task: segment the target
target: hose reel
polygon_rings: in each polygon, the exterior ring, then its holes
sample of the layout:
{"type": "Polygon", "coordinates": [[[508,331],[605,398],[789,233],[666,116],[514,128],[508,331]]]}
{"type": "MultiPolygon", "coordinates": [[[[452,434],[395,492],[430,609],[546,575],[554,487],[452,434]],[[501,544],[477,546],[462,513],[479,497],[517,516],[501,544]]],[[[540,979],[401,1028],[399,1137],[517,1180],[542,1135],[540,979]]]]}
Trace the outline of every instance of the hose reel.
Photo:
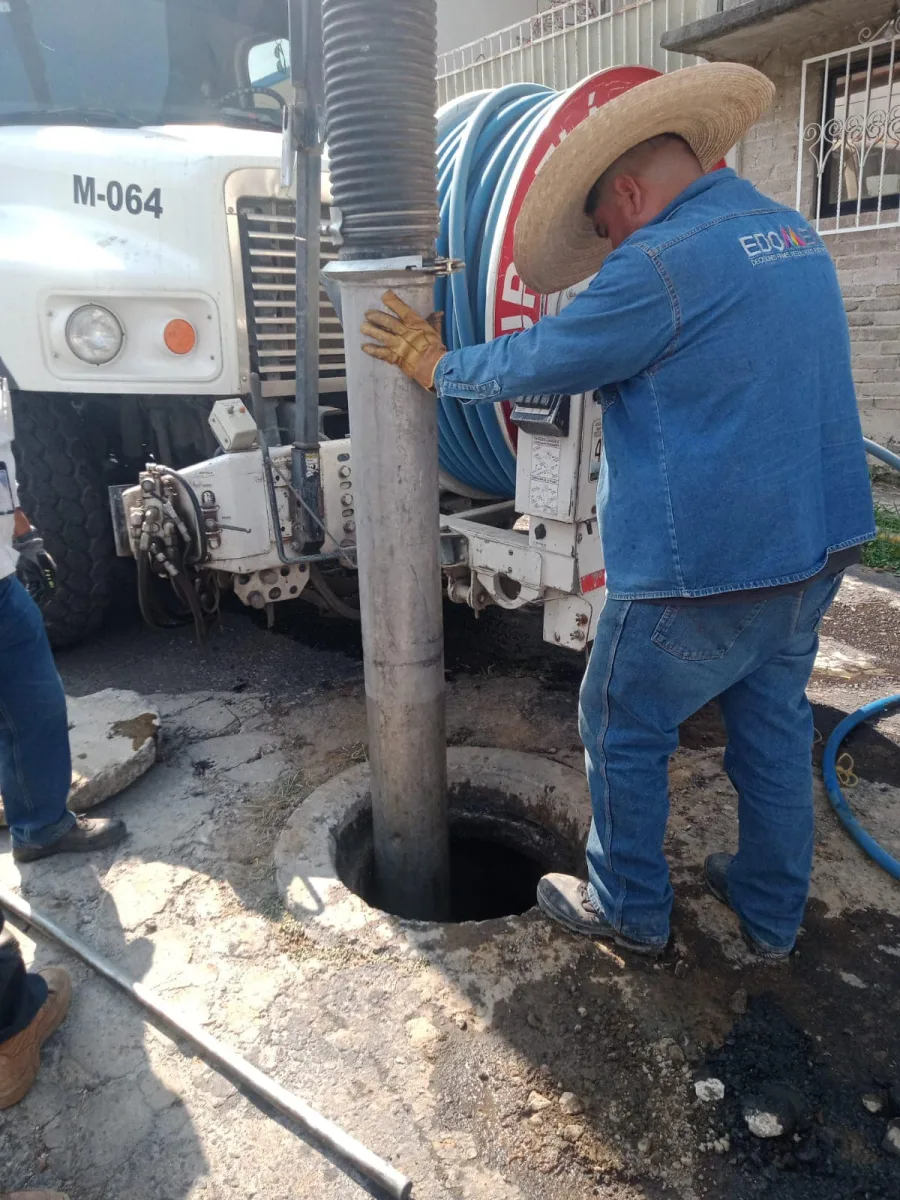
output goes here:
{"type": "MultiPolygon", "coordinates": [[[[568,134],[598,108],[617,95],[660,74],[648,67],[625,67],[606,69],[561,94],[538,84],[512,84],[495,91],[471,93],[445,105],[438,113],[438,192],[441,214],[438,255],[466,262],[466,270],[437,281],[434,309],[444,312],[445,343],[451,350],[478,344],[530,327],[542,316],[559,312],[577,293],[578,287],[554,296],[540,296],[528,289],[517,273],[513,258],[513,231],[526,194],[541,165],[568,134]]],[[[509,405],[465,405],[452,398],[441,398],[439,413],[439,454],[446,487],[467,496],[509,498],[515,493],[517,429],[509,405]]]]}

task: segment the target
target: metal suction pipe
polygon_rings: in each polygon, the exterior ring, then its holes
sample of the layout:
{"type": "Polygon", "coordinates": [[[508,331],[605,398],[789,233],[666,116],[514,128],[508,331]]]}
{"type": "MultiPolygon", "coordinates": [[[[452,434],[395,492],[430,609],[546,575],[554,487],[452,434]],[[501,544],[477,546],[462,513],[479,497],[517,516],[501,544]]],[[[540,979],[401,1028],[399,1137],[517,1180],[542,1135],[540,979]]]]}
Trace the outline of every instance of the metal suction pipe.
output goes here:
{"type": "Polygon", "coordinates": [[[333,200],[340,213],[343,242],[339,261],[327,273],[340,283],[345,337],[362,622],[372,784],[375,865],[381,906],[398,916],[435,921],[449,916],[449,853],[441,581],[439,561],[439,493],[436,403],[397,369],[364,355],[359,331],[366,309],[380,306],[383,291],[392,288],[424,315],[433,308],[433,262],[438,222],[436,187],[436,6],[434,0],[324,0],[323,17],[327,133],[333,200]]]}

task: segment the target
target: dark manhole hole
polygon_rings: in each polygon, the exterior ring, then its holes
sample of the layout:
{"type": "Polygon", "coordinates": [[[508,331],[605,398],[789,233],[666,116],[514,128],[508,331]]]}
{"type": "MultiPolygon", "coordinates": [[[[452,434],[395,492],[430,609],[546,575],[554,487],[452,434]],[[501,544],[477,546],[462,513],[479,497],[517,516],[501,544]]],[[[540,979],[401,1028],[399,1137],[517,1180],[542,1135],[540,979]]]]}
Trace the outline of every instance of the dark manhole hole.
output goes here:
{"type": "MultiPolygon", "coordinates": [[[[450,789],[451,888],[451,923],[482,921],[522,914],[534,906],[536,885],[543,874],[556,871],[581,874],[584,870],[583,848],[570,845],[564,837],[520,813],[512,796],[464,784],[450,789]]],[[[373,847],[372,815],[370,807],[337,835],[336,869],[341,882],[371,906],[384,910],[375,870],[373,847]]]]}

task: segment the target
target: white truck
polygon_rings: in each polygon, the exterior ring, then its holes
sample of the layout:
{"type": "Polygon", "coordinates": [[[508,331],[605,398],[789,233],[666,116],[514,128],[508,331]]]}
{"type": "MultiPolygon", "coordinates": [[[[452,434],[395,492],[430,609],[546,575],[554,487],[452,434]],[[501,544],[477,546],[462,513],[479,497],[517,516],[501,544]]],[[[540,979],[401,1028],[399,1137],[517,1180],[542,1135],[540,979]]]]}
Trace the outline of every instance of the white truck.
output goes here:
{"type": "MultiPolygon", "coordinates": [[[[523,396],[511,406],[487,405],[463,414],[442,398],[439,418],[441,562],[447,598],[476,610],[541,607],[545,640],[565,648],[583,651],[592,640],[605,595],[605,574],[597,517],[597,491],[603,460],[600,397],[590,392],[581,396],[523,396]],[[499,478],[499,464],[511,466],[509,482],[499,478]],[[477,454],[482,468],[479,477],[471,468],[477,454]],[[479,491],[479,478],[485,479],[490,492],[479,491]]],[[[201,628],[224,589],[273,618],[278,605],[301,597],[344,616],[352,617],[360,459],[373,449],[350,438],[323,438],[319,443],[321,544],[310,554],[290,536],[304,502],[292,469],[293,447],[266,438],[249,406],[236,397],[217,402],[209,419],[221,452],[176,472],[150,463],[135,486],[120,494],[118,524],[122,549],[137,558],[140,595],[149,597],[153,578],[168,581],[201,628]]],[[[647,76],[641,68],[625,68],[594,77],[552,99],[510,167],[489,237],[482,242],[481,260],[465,264],[470,276],[484,268],[486,283],[485,337],[525,328],[564,307],[584,284],[553,297],[539,297],[518,277],[513,251],[516,217],[537,170],[559,143],[602,102],[647,76]]],[[[468,120],[476,121],[483,93],[457,99],[438,112],[438,139],[443,147],[468,120]]],[[[405,514],[396,513],[397,526],[385,543],[385,561],[401,552],[405,514]]],[[[340,261],[325,268],[330,288],[356,265],[340,261]]],[[[329,216],[339,238],[344,215],[335,208],[329,216]]],[[[438,279],[461,264],[434,264],[438,279]]],[[[436,308],[451,297],[435,297],[436,308]]]]}
{"type": "MultiPolygon", "coordinates": [[[[290,45],[306,0],[65,0],[0,0],[0,373],[12,387],[22,499],[60,566],[60,585],[44,616],[56,646],[82,638],[131,592],[135,573],[120,558],[134,556],[141,611],[158,626],[193,618],[202,632],[225,590],[272,617],[277,604],[302,597],[347,618],[354,618],[356,505],[353,455],[366,452],[348,440],[342,328],[324,290],[318,293],[318,357],[297,353],[311,290],[318,290],[317,257],[309,253],[297,288],[297,256],[322,237],[323,259],[334,258],[342,221],[297,154],[299,101],[291,112],[290,45]],[[304,226],[296,222],[295,192],[303,196],[304,226]],[[306,422],[302,440],[292,410],[306,422]]],[[[514,486],[486,493],[445,468],[442,478],[442,564],[448,598],[473,608],[542,606],[546,640],[577,651],[591,641],[606,589],[594,498],[602,448],[597,396],[530,397],[487,418],[489,438],[511,456],[514,486]]],[[[538,298],[517,278],[511,252],[515,215],[542,159],[601,101],[591,80],[556,99],[510,182],[490,267],[489,336],[524,327],[572,297],[538,298]]],[[[440,116],[442,129],[478,105],[479,96],[463,98],[440,116]]]]}
{"type": "MultiPolygon", "coordinates": [[[[290,431],[295,382],[294,199],[281,185],[283,101],[289,86],[288,5],[280,0],[0,0],[0,375],[8,379],[13,395],[18,470],[23,503],[61,568],[57,593],[44,612],[55,645],[76,641],[100,624],[114,600],[121,604],[122,564],[116,553],[107,489],[132,482],[149,460],[178,469],[213,455],[217,449],[207,418],[216,399],[248,396],[255,375],[272,424],[290,431]]],[[[326,430],[339,436],[347,431],[341,326],[322,292],[319,382],[326,430]]]]}

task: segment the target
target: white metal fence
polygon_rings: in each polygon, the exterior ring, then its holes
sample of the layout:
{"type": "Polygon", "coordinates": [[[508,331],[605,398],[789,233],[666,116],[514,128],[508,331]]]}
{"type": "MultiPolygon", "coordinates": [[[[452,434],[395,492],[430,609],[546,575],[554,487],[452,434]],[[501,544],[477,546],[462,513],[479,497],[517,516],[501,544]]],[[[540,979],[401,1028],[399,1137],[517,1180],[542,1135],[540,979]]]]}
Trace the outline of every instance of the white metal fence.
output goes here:
{"type": "Polygon", "coordinates": [[[693,58],[665,51],[658,45],[664,32],[713,14],[720,10],[720,0],[570,0],[564,3],[554,3],[532,17],[440,56],[438,71],[438,95],[441,104],[467,92],[518,82],[536,82],[561,90],[604,68],[625,65],[644,65],[666,72],[697,62],[693,58]]]}
{"type": "Polygon", "coordinates": [[[803,62],[800,117],[797,204],[822,234],[900,226],[900,16],[877,29],[862,29],[856,45],[803,62]]]}

